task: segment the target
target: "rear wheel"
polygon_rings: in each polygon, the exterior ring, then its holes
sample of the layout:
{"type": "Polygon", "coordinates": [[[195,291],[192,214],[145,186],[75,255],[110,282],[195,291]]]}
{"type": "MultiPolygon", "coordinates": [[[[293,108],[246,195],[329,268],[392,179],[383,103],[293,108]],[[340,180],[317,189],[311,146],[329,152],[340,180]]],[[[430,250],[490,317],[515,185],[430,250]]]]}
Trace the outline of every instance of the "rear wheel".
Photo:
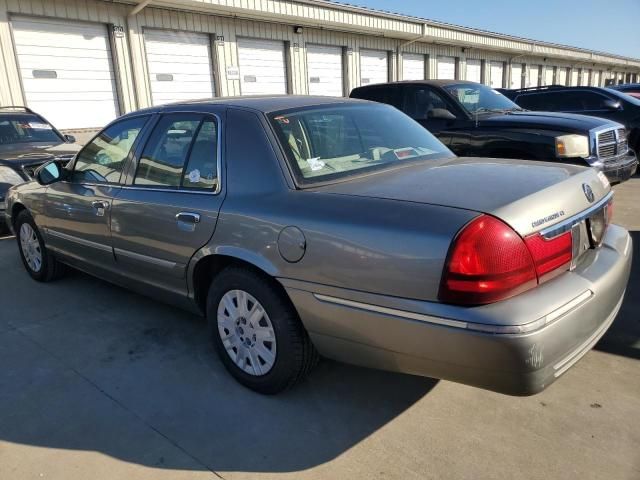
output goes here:
{"type": "Polygon", "coordinates": [[[63,272],[64,266],[58,262],[48,250],[45,245],[42,237],[31,215],[25,209],[17,215],[15,226],[16,236],[21,258],[26,269],[30,276],[37,281],[46,282],[51,281],[59,277],[63,272]]]}
{"type": "Polygon", "coordinates": [[[317,361],[318,355],[300,321],[295,310],[283,293],[272,284],[272,280],[249,269],[240,267],[228,267],[215,278],[210,288],[207,300],[207,314],[210,337],[225,367],[240,383],[255,391],[265,394],[275,394],[292,386],[305,377],[317,361]]]}

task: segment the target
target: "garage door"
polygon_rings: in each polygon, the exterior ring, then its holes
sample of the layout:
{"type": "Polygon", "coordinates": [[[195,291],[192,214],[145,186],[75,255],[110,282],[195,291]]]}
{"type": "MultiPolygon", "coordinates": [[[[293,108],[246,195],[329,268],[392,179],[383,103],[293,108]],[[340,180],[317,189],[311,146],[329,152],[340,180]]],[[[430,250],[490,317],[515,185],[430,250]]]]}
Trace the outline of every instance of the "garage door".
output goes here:
{"type": "Polygon", "coordinates": [[[403,53],[402,63],[403,65],[403,72],[402,78],[405,80],[425,80],[425,56],[420,54],[403,53]]]}
{"type": "Polygon", "coordinates": [[[155,30],[146,30],[144,34],[145,45],[153,105],[199,98],[209,98],[215,96],[213,69],[211,61],[210,40],[209,35],[192,33],[155,30]]]}
{"type": "Polygon", "coordinates": [[[307,45],[307,60],[309,95],[343,96],[343,74],[342,51],[342,47],[335,47],[315,45],[307,45]]]}
{"type": "Polygon", "coordinates": [[[109,40],[106,25],[17,17],[12,22],[17,57],[27,105],[44,116],[58,128],[91,128],[102,127],[118,115],[117,95],[109,40]]]}
{"type": "Polygon", "coordinates": [[[578,70],[574,68],[571,72],[571,86],[578,86],[579,74],[578,70]]]}
{"type": "Polygon", "coordinates": [[[590,72],[592,72],[588,69],[583,69],[582,71],[582,75],[580,83],[580,85],[584,86],[588,86],[590,81],[590,72]]]}
{"type": "Polygon", "coordinates": [[[600,71],[594,71],[593,74],[592,81],[592,85],[595,86],[600,86],[600,81],[601,77],[600,75],[600,71]]]}
{"type": "Polygon", "coordinates": [[[503,80],[504,68],[502,62],[490,62],[490,86],[493,88],[503,88],[503,80]]]}
{"type": "Polygon", "coordinates": [[[538,86],[539,67],[537,65],[535,66],[529,66],[528,73],[527,71],[527,76],[526,87],[534,87],[538,86]]]}
{"type": "Polygon", "coordinates": [[[522,88],[522,64],[511,65],[511,77],[510,88],[515,89],[522,88]]]}
{"type": "Polygon", "coordinates": [[[362,85],[366,85],[380,83],[384,83],[388,81],[388,55],[386,51],[362,50],[360,52],[361,82],[362,85]]]}
{"type": "Polygon", "coordinates": [[[481,61],[473,59],[466,59],[466,80],[474,82],[481,83],[481,61]]]}
{"type": "Polygon", "coordinates": [[[284,43],[279,41],[256,39],[238,39],[238,50],[241,86],[241,95],[274,94],[287,94],[287,86],[284,47],[284,43]]]}
{"type": "Polygon", "coordinates": [[[437,60],[437,79],[455,79],[455,57],[439,57],[437,60]]]}
{"type": "Polygon", "coordinates": [[[567,68],[565,67],[560,67],[558,71],[558,81],[557,83],[561,85],[567,85],[567,68]]]}
{"type": "Polygon", "coordinates": [[[546,66],[544,72],[543,81],[543,85],[553,85],[553,72],[554,74],[553,67],[546,66]]]}

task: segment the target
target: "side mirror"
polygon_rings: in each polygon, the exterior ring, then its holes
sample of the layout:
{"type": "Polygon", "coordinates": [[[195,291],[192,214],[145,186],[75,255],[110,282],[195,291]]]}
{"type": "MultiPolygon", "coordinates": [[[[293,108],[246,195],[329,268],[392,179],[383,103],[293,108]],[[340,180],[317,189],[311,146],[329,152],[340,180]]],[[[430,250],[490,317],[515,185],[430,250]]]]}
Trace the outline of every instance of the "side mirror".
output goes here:
{"type": "Polygon", "coordinates": [[[454,120],[457,118],[455,115],[448,110],[443,108],[434,108],[428,112],[427,117],[429,119],[454,120]]]}
{"type": "Polygon", "coordinates": [[[74,143],[76,142],[76,138],[72,135],[64,135],[64,137],[67,143],[74,143]]]}
{"type": "Polygon", "coordinates": [[[44,164],[38,168],[35,172],[35,178],[37,182],[41,185],[49,185],[58,181],[62,179],[63,173],[60,167],[57,162],[53,160],[44,164]]]}
{"type": "Polygon", "coordinates": [[[604,107],[608,110],[619,110],[622,104],[618,101],[613,99],[606,99],[604,102],[604,107]]]}

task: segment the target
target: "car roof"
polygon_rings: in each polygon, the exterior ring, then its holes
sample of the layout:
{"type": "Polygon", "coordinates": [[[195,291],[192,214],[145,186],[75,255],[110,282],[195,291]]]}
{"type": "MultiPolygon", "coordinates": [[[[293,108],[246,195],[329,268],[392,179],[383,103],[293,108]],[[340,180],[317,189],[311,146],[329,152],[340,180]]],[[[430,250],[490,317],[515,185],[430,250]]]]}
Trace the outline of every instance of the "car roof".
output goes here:
{"type": "Polygon", "coordinates": [[[373,88],[382,86],[415,84],[422,85],[428,85],[441,87],[449,85],[458,85],[462,84],[481,85],[477,82],[474,82],[466,80],[444,79],[431,79],[429,80],[405,80],[393,82],[374,84],[358,87],[356,88],[360,89],[373,88]]]}
{"type": "Polygon", "coordinates": [[[158,112],[179,110],[182,108],[196,108],[203,111],[208,106],[224,106],[250,109],[261,112],[266,113],[294,108],[299,108],[313,106],[366,103],[372,103],[362,100],[352,99],[341,97],[313,96],[297,95],[261,95],[259,96],[241,96],[204,99],[179,102],[156,106],[129,113],[124,116],[138,115],[141,113],[154,113],[158,112]]]}

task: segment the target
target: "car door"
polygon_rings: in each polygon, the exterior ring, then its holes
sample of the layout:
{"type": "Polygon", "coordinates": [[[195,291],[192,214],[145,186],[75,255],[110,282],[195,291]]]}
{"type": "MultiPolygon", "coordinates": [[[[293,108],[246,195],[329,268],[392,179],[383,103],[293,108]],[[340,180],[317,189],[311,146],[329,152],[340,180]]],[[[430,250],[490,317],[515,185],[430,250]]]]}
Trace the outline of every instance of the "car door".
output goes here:
{"type": "Polygon", "coordinates": [[[110,230],[111,209],[113,199],[120,189],[121,176],[133,148],[150,116],[138,116],[124,119],[114,123],[102,131],[79,152],[65,180],[54,183],[48,187],[47,192],[43,225],[48,245],[54,250],[89,266],[111,269],[115,267],[110,230]]]}
{"type": "Polygon", "coordinates": [[[622,107],[617,108],[613,106],[617,103],[620,103],[618,99],[597,92],[587,91],[580,91],[581,97],[582,114],[589,115],[605,118],[625,124],[624,115],[622,107]]]}
{"type": "Polygon", "coordinates": [[[207,243],[213,235],[224,196],[221,181],[221,114],[208,114],[193,112],[175,112],[161,115],[157,120],[145,144],[141,145],[128,173],[126,183],[115,197],[111,211],[112,235],[115,257],[121,273],[136,281],[180,295],[186,294],[186,268],[193,254],[207,243]]]}
{"type": "Polygon", "coordinates": [[[449,137],[443,133],[454,126],[456,122],[455,109],[445,97],[432,88],[420,85],[412,85],[403,89],[403,97],[401,110],[435,135],[438,136],[443,143],[447,143],[449,137]],[[442,115],[447,113],[451,114],[451,118],[443,118],[442,115]]]}

